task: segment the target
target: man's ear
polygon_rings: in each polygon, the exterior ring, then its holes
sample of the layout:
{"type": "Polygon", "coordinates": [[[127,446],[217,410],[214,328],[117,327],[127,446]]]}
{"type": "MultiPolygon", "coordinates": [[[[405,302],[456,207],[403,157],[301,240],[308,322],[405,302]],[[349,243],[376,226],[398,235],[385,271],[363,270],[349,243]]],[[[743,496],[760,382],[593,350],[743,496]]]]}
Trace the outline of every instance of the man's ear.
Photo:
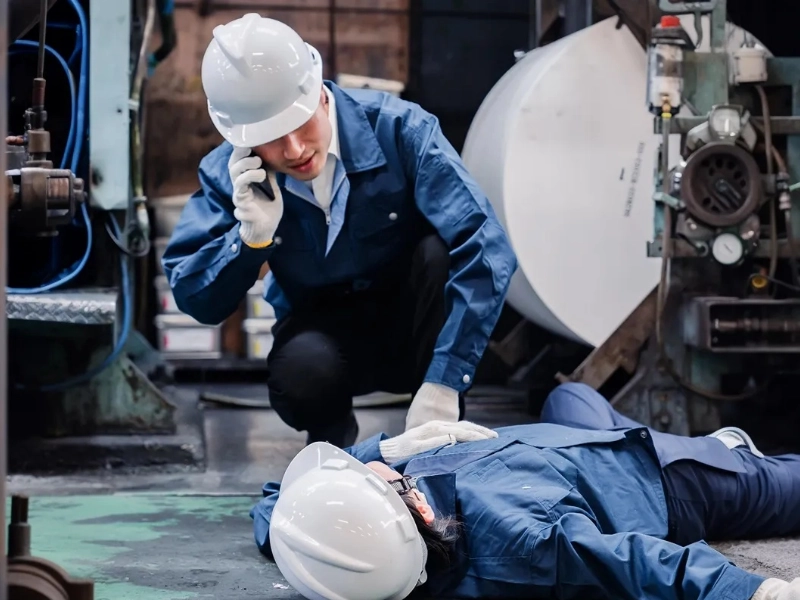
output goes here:
{"type": "Polygon", "coordinates": [[[423,503],[417,503],[416,506],[417,509],[426,524],[430,525],[434,521],[435,517],[434,513],[432,509],[429,504],[423,503]]]}
{"type": "Polygon", "coordinates": [[[321,95],[320,100],[320,104],[324,107],[324,111],[328,114],[329,114],[329,103],[327,95],[324,89],[324,84],[323,87],[320,91],[321,95]]]}

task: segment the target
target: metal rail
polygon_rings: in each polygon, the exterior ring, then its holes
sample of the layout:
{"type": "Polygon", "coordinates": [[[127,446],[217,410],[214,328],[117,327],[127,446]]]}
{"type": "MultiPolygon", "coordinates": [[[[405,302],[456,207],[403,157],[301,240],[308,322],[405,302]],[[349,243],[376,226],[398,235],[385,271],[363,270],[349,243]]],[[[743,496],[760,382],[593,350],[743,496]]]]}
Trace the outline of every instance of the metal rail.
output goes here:
{"type": "MultiPolygon", "coordinates": [[[[0,184],[0,600],[7,600],[6,549],[6,493],[5,489],[6,479],[7,445],[6,403],[7,387],[7,339],[5,303],[6,297],[6,261],[7,209],[6,186],[0,184]]],[[[7,0],[0,0],[0,173],[5,173],[6,165],[6,148],[5,144],[7,121],[7,58],[8,4],[7,0]]]]}

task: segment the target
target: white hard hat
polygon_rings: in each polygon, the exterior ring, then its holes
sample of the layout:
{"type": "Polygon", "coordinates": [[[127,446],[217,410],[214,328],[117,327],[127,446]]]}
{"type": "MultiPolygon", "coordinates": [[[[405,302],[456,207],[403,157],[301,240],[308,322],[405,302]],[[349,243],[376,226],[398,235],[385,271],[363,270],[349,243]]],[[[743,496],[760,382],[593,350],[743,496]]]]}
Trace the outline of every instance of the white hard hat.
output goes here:
{"type": "Polygon", "coordinates": [[[289,465],[282,482],[280,494],[272,513],[269,536],[271,549],[278,567],[291,586],[309,600],[400,600],[408,596],[422,579],[426,554],[423,541],[408,509],[399,494],[383,479],[365,465],[333,445],[318,441],[304,448],[289,465]]]}
{"type": "Polygon", "coordinates": [[[223,137],[234,146],[251,148],[277,139],[297,129],[311,118],[319,104],[322,81],[322,63],[319,53],[312,47],[304,42],[294,30],[281,22],[251,13],[229,23],[213,28],[213,38],[204,55],[202,66],[202,83],[208,102],[208,110],[214,124],[223,137]]]}

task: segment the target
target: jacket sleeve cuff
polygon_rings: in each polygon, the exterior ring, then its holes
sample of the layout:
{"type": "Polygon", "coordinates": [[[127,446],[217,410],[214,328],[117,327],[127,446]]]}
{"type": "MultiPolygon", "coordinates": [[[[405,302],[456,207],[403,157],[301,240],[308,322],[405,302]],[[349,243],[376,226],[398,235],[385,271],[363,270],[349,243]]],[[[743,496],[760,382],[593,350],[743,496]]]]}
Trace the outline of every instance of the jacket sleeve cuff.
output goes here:
{"type": "Polygon", "coordinates": [[[723,600],[751,600],[766,580],[765,577],[745,571],[730,563],[721,574],[714,586],[712,592],[708,597],[723,600]]]}
{"type": "Polygon", "coordinates": [[[388,434],[383,433],[379,433],[345,450],[349,454],[361,462],[366,463],[376,461],[385,462],[380,450],[380,442],[389,438],[388,434]]]}
{"type": "Polygon", "coordinates": [[[476,365],[459,358],[450,355],[435,353],[425,377],[425,382],[440,384],[460,392],[464,392],[471,387],[476,369],[476,365]]]}

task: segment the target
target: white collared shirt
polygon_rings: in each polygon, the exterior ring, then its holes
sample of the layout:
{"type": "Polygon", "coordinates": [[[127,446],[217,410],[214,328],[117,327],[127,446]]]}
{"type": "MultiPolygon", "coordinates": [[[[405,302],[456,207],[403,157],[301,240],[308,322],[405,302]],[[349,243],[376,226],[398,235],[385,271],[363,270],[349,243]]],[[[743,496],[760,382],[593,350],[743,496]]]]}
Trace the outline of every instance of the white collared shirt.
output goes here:
{"type": "Polygon", "coordinates": [[[322,209],[327,210],[332,202],[335,168],[336,170],[336,161],[340,159],[340,150],[338,134],[338,126],[336,108],[334,96],[326,86],[322,87],[327,96],[329,104],[328,109],[328,116],[331,127],[332,134],[327,156],[327,161],[321,173],[314,179],[307,183],[311,189],[316,201],[322,209]]]}

